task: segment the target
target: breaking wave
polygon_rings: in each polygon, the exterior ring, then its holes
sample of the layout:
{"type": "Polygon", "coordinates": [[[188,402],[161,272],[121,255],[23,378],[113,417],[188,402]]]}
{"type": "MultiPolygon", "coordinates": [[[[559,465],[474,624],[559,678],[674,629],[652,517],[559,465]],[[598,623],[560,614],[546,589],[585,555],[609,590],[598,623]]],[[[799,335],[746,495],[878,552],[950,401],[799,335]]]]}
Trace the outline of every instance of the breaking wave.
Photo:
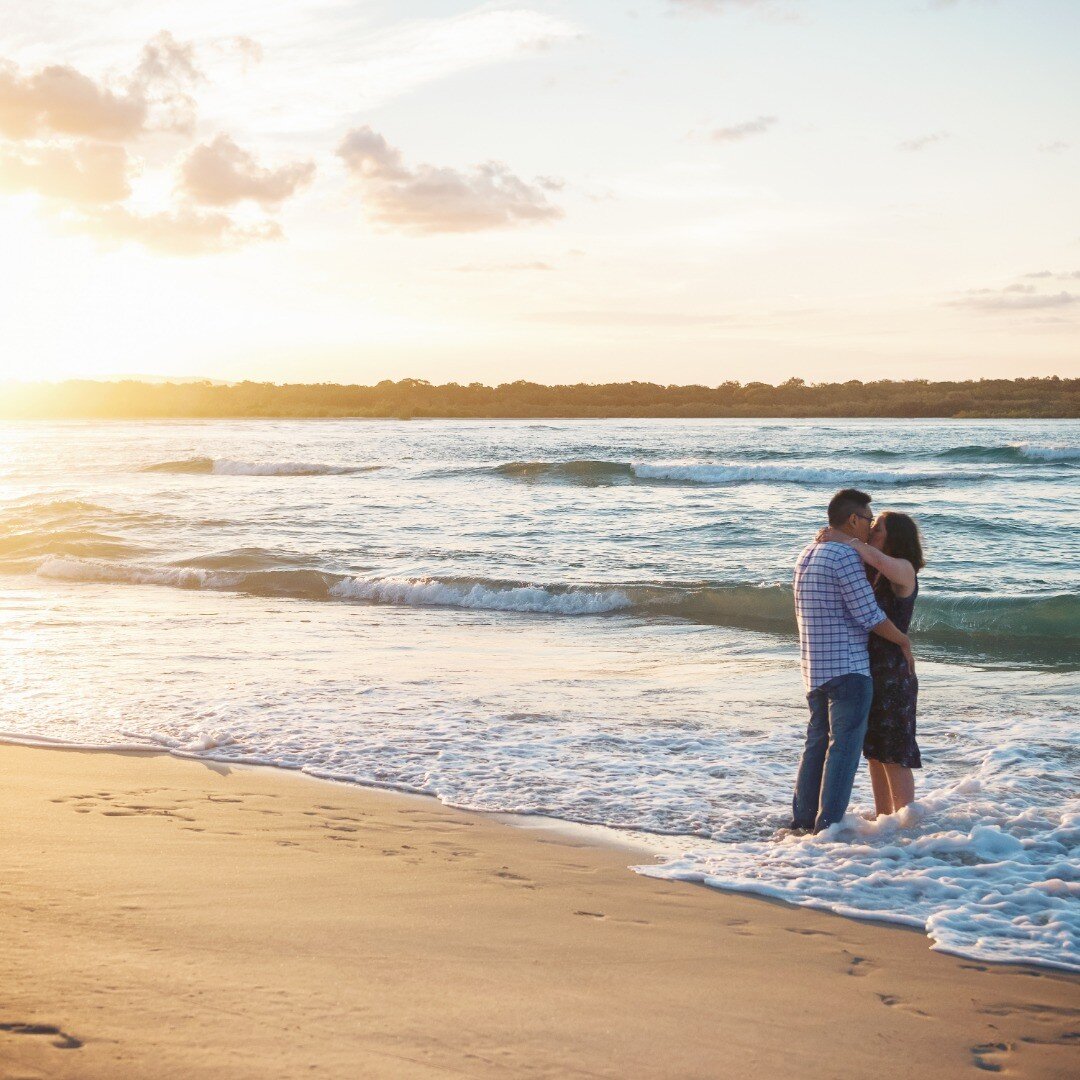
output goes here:
{"type": "Polygon", "coordinates": [[[1080,462],[1080,447],[1027,443],[998,446],[972,445],[953,448],[941,452],[935,456],[948,460],[995,463],[1061,463],[1080,462]]]}
{"type": "Polygon", "coordinates": [[[157,463],[143,467],[140,471],[187,474],[275,476],[351,475],[373,471],[383,467],[378,465],[349,466],[296,462],[252,462],[228,459],[195,457],[157,463]]]}
{"type": "Polygon", "coordinates": [[[592,589],[569,586],[557,587],[506,584],[481,580],[427,579],[393,579],[367,580],[359,578],[345,578],[331,587],[330,594],[334,598],[411,606],[445,606],[472,609],[570,615],[592,615],[624,610],[632,605],[625,591],[618,589],[592,589]]]}
{"type": "MultiPolygon", "coordinates": [[[[791,591],[787,586],[711,583],[582,584],[517,582],[479,577],[368,577],[337,574],[310,568],[229,568],[225,557],[214,568],[203,565],[150,566],[93,559],[51,557],[38,567],[40,577],[73,581],[117,582],[323,601],[341,601],[416,607],[435,607],[572,616],[616,614],[668,618],[788,636],[796,632],[791,591]]],[[[923,595],[918,603],[912,630],[918,642],[945,654],[971,659],[1001,659],[1031,663],[1074,663],[1080,654],[1080,595],[1062,594],[1033,596],[973,595],[923,595]]],[[[269,566],[269,557],[258,565],[269,566]]]]}
{"type": "Polygon", "coordinates": [[[595,460],[570,460],[566,461],[521,461],[502,464],[483,470],[495,475],[516,480],[558,482],[586,485],[598,485],[635,482],[722,485],[745,483],[788,483],[833,486],[858,483],[883,485],[930,484],[956,480],[970,481],[980,477],[969,472],[956,473],[902,470],[867,469],[856,466],[840,469],[768,462],[732,463],[654,463],[595,460]]]}

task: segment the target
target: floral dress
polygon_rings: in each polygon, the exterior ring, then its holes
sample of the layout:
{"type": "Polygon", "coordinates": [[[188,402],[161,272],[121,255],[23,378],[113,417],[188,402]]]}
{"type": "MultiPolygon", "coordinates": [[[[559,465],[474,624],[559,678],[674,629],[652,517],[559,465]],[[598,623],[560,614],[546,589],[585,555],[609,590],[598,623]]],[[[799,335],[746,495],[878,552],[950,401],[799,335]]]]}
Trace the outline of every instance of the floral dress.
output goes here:
{"type": "MultiPolygon", "coordinates": [[[[920,751],[916,740],[917,678],[910,670],[899,646],[871,633],[868,641],[871,674],[874,690],[863,750],[865,756],[883,763],[918,768],[922,765],[920,751]]],[[[877,601],[882,610],[903,633],[908,632],[918,592],[918,581],[912,594],[907,597],[896,597],[888,579],[879,574],[874,589],[877,601]]]]}

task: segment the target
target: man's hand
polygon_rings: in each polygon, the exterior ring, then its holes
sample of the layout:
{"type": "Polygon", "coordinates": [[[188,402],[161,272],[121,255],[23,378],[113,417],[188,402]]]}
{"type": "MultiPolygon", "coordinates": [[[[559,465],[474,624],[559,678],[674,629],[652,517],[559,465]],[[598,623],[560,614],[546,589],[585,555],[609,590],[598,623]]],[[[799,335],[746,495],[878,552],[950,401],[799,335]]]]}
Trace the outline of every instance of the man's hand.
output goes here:
{"type": "Polygon", "coordinates": [[[910,640],[905,638],[905,642],[900,644],[901,650],[908,665],[909,671],[913,677],[915,674],[915,660],[910,640]]]}
{"type": "Polygon", "coordinates": [[[817,534],[814,540],[818,543],[834,542],[847,544],[851,546],[849,537],[845,534],[829,526],[825,526],[817,534]]]}

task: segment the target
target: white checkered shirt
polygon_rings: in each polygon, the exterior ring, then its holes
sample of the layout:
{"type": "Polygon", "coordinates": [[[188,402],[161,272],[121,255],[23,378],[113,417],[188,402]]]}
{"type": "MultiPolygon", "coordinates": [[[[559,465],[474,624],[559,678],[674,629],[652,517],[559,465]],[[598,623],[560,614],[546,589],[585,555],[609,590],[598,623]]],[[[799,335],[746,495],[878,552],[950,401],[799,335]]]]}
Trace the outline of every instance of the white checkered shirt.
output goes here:
{"type": "Polygon", "coordinates": [[[878,605],[861,560],[853,548],[839,543],[814,543],[804,549],[797,560],[794,577],[795,606],[800,636],[800,655],[803,678],[808,693],[834,677],[850,673],[870,674],[867,640],[869,631],[887,618],[878,605]]]}

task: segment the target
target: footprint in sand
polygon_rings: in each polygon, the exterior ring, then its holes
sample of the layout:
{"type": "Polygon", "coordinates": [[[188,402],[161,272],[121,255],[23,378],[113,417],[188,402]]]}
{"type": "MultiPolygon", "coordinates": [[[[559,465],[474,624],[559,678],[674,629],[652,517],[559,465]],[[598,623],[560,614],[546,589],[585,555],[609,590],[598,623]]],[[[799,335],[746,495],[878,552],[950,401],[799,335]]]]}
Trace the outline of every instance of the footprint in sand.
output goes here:
{"type": "Polygon", "coordinates": [[[44,1036],[52,1036],[51,1045],[61,1049],[77,1049],[83,1046],[82,1041],[53,1025],[18,1022],[0,1022],[0,1030],[16,1034],[44,1036]]]}
{"type": "Polygon", "coordinates": [[[504,866],[499,870],[494,871],[494,876],[501,879],[508,881],[530,890],[536,888],[535,883],[523,876],[510,871],[509,868],[504,866]]]}
{"type": "Polygon", "coordinates": [[[744,928],[750,926],[750,920],[741,918],[735,918],[723,921],[725,925],[732,928],[732,933],[737,936],[754,936],[752,931],[744,928]]]}
{"type": "Polygon", "coordinates": [[[973,1065],[977,1068],[985,1071],[1000,1072],[1004,1070],[1006,1061],[1013,1048],[1012,1044],[1002,1043],[986,1043],[972,1047],[971,1052],[973,1056],[973,1065]]]}
{"type": "Polygon", "coordinates": [[[882,1004],[888,1007],[897,1009],[925,1019],[931,1019],[930,1015],[906,1002],[902,999],[894,995],[878,993],[878,997],[882,1004]]]}
{"type": "Polygon", "coordinates": [[[877,967],[874,963],[866,958],[851,953],[847,950],[843,950],[844,961],[847,965],[846,974],[850,976],[860,977],[864,977],[870,974],[877,967]]]}

